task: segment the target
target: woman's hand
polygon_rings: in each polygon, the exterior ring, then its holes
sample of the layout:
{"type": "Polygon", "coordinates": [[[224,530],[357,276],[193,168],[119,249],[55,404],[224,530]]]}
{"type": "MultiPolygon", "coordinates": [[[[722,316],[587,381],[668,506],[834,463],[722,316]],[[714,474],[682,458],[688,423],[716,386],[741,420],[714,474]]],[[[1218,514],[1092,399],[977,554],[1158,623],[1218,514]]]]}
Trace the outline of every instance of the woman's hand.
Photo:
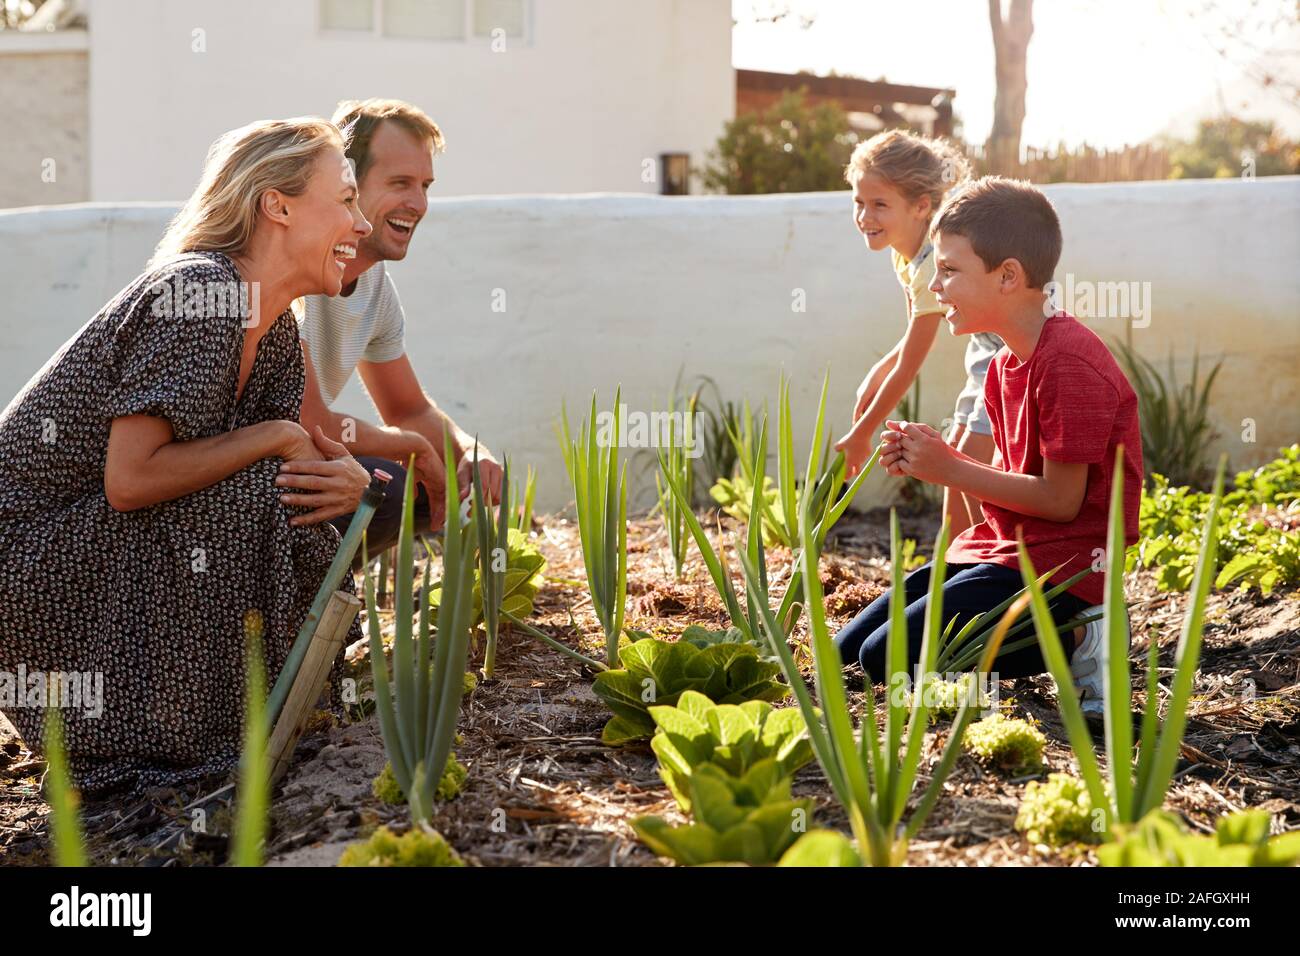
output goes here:
{"type": "Polygon", "coordinates": [[[288,492],[280,495],[281,504],[311,509],[308,514],[295,516],[289,521],[294,526],[311,525],[353,512],[360,504],[361,498],[370,481],[370,474],[347,450],[345,446],[328,438],[317,425],[314,429],[314,439],[298,427],[311,446],[310,454],[302,445],[299,437],[290,433],[292,439],[286,446],[285,460],[276,481],[277,487],[301,489],[311,493],[288,492]]]}
{"type": "Polygon", "coordinates": [[[874,400],[878,390],[878,383],[872,381],[872,375],[867,375],[860,384],[857,390],[852,422],[856,424],[874,400]]]}

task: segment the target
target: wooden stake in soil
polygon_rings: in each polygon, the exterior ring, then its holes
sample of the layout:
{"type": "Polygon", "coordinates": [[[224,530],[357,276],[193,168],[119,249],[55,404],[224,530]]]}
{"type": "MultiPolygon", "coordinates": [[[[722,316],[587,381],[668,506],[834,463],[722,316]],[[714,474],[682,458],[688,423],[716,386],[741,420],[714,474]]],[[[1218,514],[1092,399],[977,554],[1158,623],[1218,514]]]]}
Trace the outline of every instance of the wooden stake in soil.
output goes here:
{"type": "Polygon", "coordinates": [[[322,692],[326,687],[332,666],[361,607],[361,602],[355,595],[339,590],[331,595],[270,738],[268,753],[271,769],[270,779],[273,786],[284,774],[290,763],[295,745],[313,714],[322,692]]]}

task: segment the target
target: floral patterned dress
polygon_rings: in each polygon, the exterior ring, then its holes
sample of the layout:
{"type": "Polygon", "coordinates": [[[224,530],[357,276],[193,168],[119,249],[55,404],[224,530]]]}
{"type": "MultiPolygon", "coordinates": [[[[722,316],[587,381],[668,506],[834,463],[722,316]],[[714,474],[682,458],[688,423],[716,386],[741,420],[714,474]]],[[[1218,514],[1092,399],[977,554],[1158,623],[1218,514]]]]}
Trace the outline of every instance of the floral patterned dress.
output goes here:
{"type": "Polygon", "coordinates": [[[117,512],[104,496],[104,473],[110,427],[115,417],[142,414],[168,419],[180,443],[276,419],[298,420],[304,384],[303,357],[292,314],[280,314],[261,341],[245,389],[235,400],[245,331],[237,301],[204,299],[200,292],[241,282],[233,262],[221,253],[189,253],[136,278],[77,333],[19,393],[0,416],[0,707],[33,749],[42,749],[49,674],[72,674],[83,693],[79,699],[63,682],[60,711],[73,781],[87,793],[170,785],[230,769],[239,761],[245,685],[244,614],[253,609],[262,612],[268,681],[274,681],[338,546],[339,534],[327,523],[293,528],[288,519],[301,510],[281,505],[274,482],[281,459],[265,458],[196,493],[135,511],[117,512]],[[190,307],[158,309],[164,295],[184,293],[190,307]]]}

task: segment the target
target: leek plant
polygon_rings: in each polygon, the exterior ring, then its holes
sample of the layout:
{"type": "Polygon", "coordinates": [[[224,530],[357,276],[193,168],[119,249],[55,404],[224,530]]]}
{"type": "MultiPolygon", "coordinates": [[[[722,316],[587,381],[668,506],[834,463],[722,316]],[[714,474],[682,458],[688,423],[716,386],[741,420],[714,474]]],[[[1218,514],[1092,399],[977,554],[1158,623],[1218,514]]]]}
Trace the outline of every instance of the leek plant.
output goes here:
{"type": "Polygon", "coordinates": [[[582,422],[577,441],[572,437],[566,411],[563,415],[562,448],[568,473],[573,487],[585,569],[594,610],[605,634],[607,667],[617,667],[618,649],[625,614],[627,569],[627,466],[620,473],[618,449],[621,413],[621,387],[616,393],[608,446],[601,448],[594,392],[589,417],[582,422]]]}
{"type": "Polygon", "coordinates": [[[247,667],[244,746],[241,754],[236,803],[236,812],[232,836],[232,862],[238,867],[257,867],[263,864],[263,846],[267,829],[267,816],[270,794],[270,770],[267,755],[269,733],[266,708],[266,680],[263,653],[263,619],[260,611],[250,610],[244,614],[247,667]]]}
{"type": "Polygon", "coordinates": [[[1125,540],[1123,497],[1123,447],[1117,451],[1111,489],[1103,624],[1108,642],[1108,665],[1103,675],[1105,705],[1104,724],[1108,771],[1103,779],[1079,702],[1075,697],[1069,664],[1023,541],[1019,545],[1022,575],[1031,596],[1033,619],[1043,656],[1058,687],[1058,707],[1093,808],[1102,811],[1097,830],[1105,841],[1111,838],[1113,825],[1131,825],[1162,805],[1173,774],[1187,720],[1187,708],[1200,655],[1206,598],[1215,573],[1219,508],[1227,457],[1220,459],[1188,607],[1184,616],[1167,713],[1162,727],[1157,728],[1157,641],[1150,641],[1146,686],[1146,708],[1141,722],[1136,770],[1133,763],[1133,729],[1127,613],[1124,595],[1125,540]]]}
{"type": "Polygon", "coordinates": [[[67,764],[61,711],[50,706],[46,711],[44,742],[47,771],[45,785],[51,810],[50,823],[53,839],[55,864],[61,867],[83,867],[88,866],[83,829],[78,810],[79,797],[72,784],[67,764]]]}
{"type": "Polygon", "coordinates": [[[536,480],[536,472],[533,465],[527,466],[522,500],[518,495],[517,489],[510,488],[510,502],[508,510],[510,517],[511,526],[526,536],[531,532],[536,480]]]}
{"type": "Polygon", "coordinates": [[[689,545],[688,528],[684,512],[690,513],[694,492],[694,463],[688,452],[694,445],[694,425],[697,396],[691,396],[686,403],[682,430],[679,435],[676,422],[677,398],[673,393],[668,402],[669,439],[667,451],[658,447],[659,472],[655,475],[659,508],[668,538],[676,579],[681,580],[689,545]],[[684,488],[686,505],[682,504],[669,488],[673,482],[684,488]]]}
{"type": "MultiPolygon", "coordinates": [[[[857,739],[848,706],[841,655],[828,633],[822,588],[817,569],[819,549],[810,514],[813,499],[806,494],[801,505],[802,580],[810,626],[819,711],[786,643],[786,634],[769,609],[761,607],[772,651],[777,655],[807,724],[812,749],[834,794],[847,813],[861,861],[874,866],[902,865],[909,841],[922,826],[942,790],[942,786],[960,752],[964,731],[980,708],[978,692],[966,695],[956,716],[944,750],[916,807],[905,822],[906,805],[916,783],[928,719],[928,686],[939,679],[935,669],[939,645],[948,526],[945,522],[937,537],[918,670],[918,685],[909,696],[905,691],[908,657],[900,531],[896,512],[891,512],[891,563],[890,628],[887,646],[889,691],[883,727],[878,723],[871,681],[865,682],[865,705],[857,739]]],[[[978,674],[988,673],[1016,607],[1012,607],[989,639],[978,664],[978,674]]],[[[746,555],[741,555],[746,578],[752,588],[759,583],[760,571],[746,555]]]]}
{"type": "MultiPolygon", "coordinates": [[[[372,577],[367,569],[365,580],[372,674],[374,678],[375,705],[392,771],[407,798],[414,823],[428,822],[432,814],[434,795],[450,756],[465,683],[464,676],[474,610],[473,598],[475,531],[459,521],[459,489],[454,469],[448,469],[446,485],[446,525],[443,547],[443,587],[437,611],[436,642],[430,637],[429,570],[425,568],[417,634],[413,636],[414,463],[407,472],[396,572],[396,620],[391,681],[380,631],[372,577]]],[[[445,437],[445,461],[455,461],[449,433],[445,437]]]]}
{"type": "MultiPolygon", "coordinates": [[[[478,551],[477,557],[482,608],[482,622],[486,638],[482,674],[485,680],[493,679],[502,603],[506,589],[507,557],[507,536],[510,529],[510,513],[508,503],[501,506],[495,515],[484,493],[478,467],[478,444],[476,440],[471,475],[472,490],[471,499],[472,522],[477,535],[478,551]]],[[[509,499],[509,457],[504,460],[502,485],[509,499]]]]}
{"type": "MultiPolygon", "coordinates": [[[[769,608],[771,599],[764,542],[764,510],[763,489],[767,438],[767,417],[762,418],[757,444],[750,444],[753,455],[744,472],[752,478],[750,510],[745,539],[745,556],[756,572],[755,578],[747,583],[744,604],[738,596],[725,557],[725,547],[721,541],[715,551],[699,521],[688,505],[689,498],[681,481],[669,480],[668,484],[734,626],[750,641],[763,647],[765,620],[760,608],[769,608]]],[[[806,480],[800,493],[807,505],[805,519],[810,522],[809,539],[819,553],[829,530],[843,516],[878,459],[879,447],[842,495],[845,471],[844,456],[839,454],[829,469],[821,471],[826,385],[824,381],[819,412],[814,430],[806,472],[808,476],[823,474],[822,482],[806,480]]],[[[796,555],[794,569],[775,617],[784,634],[792,630],[801,610],[803,567],[796,555]]],[[[792,435],[787,431],[783,432],[781,457],[787,469],[793,469],[792,435]]],[[[792,476],[785,486],[792,489],[796,486],[792,476]]],[[[793,526],[800,527],[799,508],[793,526]]]]}

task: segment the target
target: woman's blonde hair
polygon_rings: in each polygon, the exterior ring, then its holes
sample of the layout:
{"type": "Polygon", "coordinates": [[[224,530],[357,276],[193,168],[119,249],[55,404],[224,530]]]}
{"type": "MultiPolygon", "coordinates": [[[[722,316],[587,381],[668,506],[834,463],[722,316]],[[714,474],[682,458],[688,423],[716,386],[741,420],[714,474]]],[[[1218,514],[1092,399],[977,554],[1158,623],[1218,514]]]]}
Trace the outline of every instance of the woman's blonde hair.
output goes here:
{"type": "Polygon", "coordinates": [[[291,196],[301,195],[307,187],[317,157],[331,145],[345,150],[347,143],[339,129],[326,120],[315,117],[300,117],[291,119],[259,121],[223,134],[210,146],[199,185],[168,226],[149,263],[150,269],[178,254],[196,250],[238,253],[247,246],[255,227],[260,198],[270,188],[291,196]]]}
{"type": "Polygon", "coordinates": [[[926,195],[930,198],[932,212],[937,211],[947,191],[970,176],[969,164],[956,147],[946,140],[921,136],[904,130],[894,129],[879,133],[855,148],[845,170],[845,180],[854,187],[860,178],[869,173],[877,175],[889,183],[912,203],[926,195]]]}

